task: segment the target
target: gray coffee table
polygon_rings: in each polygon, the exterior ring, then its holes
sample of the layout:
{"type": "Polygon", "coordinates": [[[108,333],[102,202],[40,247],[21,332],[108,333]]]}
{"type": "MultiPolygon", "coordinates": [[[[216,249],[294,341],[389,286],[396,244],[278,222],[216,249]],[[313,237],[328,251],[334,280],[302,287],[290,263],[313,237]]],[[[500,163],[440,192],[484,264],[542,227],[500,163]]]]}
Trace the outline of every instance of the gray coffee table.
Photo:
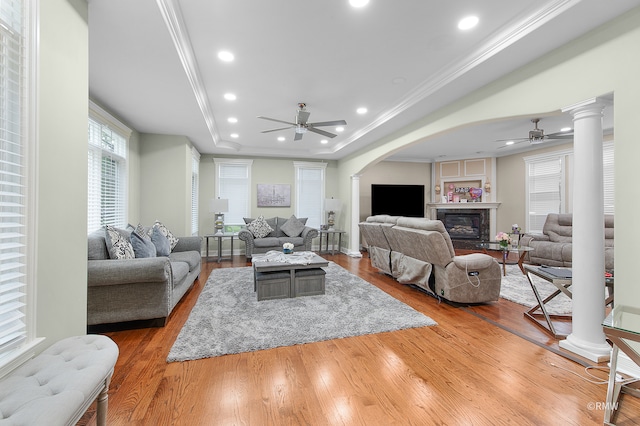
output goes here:
{"type": "Polygon", "coordinates": [[[297,297],[301,296],[320,295],[325,293],[325,272],[322,268],[328,266],[328,261],[312,252],[296,252],[292,254],[275,257],[282,260],[274,260],[273,254],[253,255],[252,260],[254,272],[254,289],[257,293],[257,300],[262,300],[297,297]]]}

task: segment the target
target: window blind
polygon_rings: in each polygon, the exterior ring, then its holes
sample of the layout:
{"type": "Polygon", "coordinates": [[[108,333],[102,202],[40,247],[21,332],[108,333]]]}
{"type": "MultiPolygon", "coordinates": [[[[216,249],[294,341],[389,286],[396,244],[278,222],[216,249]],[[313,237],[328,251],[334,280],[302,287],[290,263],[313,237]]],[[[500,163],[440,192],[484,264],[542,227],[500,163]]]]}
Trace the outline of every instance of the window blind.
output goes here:
{"type": "Polygon", "coordinates": [[[92,115],[88,122],[88,234],[107,224],[119,227],[126,227],[126,208],[127,176],[126,172],[127,142],[128,134],[125,136],[105,122],[92,115]]]}
{"type": "Polygon", "coordinates": [[[27,310],[27,268],[27,207],[26,203],[27,191],[27,145],[26,124],[27,71],[26,4],[21,0],[4,1],[0,2],[0,260],[0,365],[4,364],[10,353],[22,347],[28,341],[27,310]]]}
{"type": "Polygon", "coordinates": [[[562,213],[562,186],[564,181],[563,170],[564,155],[558,157],[529,162],[528,167],[528,221],[527,228],[528,232],[541,232],[548,213],[562,213]]]}
{"type": "Polygon", "coordinates": [[[615,166],[614,157],[614,142],[606,142],[603,147],[603,179],[604,201],[604,214],[615,214],[614,179],[614,164],[615,166]]]}
{"type": "Polygon", "coordinates": [[[294,162],[294,166],[296,179],[296,186],[295,211],[297,217],[308,217],[306,224],[311,227],[319,228],[324,221],[323,211],[325,180],[325,173],[326,163],[316,163],[294,162]]]}
{"type": "Polygon", "coordinates": [[[229,200],[229,211],[225,213],[225,225],[244,225],[243,217],[250,217],[251,173],[252,160],[223,160],[215,159],[216,164],[217,190],[216,196],[220,198],[229,200]]]}
{"type": "Polygon", "coordinates": [[[191,229],[192,235],[198,235],[199,227],[198,220],[199,222],[199,216],[198,212],[199,206],[199,176],[200,154],[195,148],[192,148],[192,171],[191,194],[191,229]]]}

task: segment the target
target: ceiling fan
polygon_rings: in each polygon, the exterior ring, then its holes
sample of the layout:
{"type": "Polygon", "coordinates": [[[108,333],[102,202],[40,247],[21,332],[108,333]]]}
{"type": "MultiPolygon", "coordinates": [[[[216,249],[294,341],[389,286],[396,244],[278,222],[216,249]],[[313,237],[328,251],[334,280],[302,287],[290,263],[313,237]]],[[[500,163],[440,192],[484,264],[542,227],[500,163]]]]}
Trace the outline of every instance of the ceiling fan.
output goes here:
{"type": "Polygon", "coordinates": [[[498,149],[503,148],[528,141],[531,145],[539,144],[550,140],[569,139],[573,139],[573,131],[558,132],[545,135],[543,129],[538,128],[539,118],[530,119],[534,125],[534,129],[529,132],[529,136],[526,138],[516,138],[496,140],[496,142],[512,142],[514,143],[499,147],[498,149]]]}
{"type": "Polygon", "coordinates": [[[261,133],[265,133],[279,131],[291,128],[295,128],[295,134],[294,141],[301,140],[304,134],[308,131],[332,138],[336,137],[338,135],[317,128],[316,127],[345,125],[347,124],[345,120],[340,120],[310,123],[307,121],[310,115],[310,114],[306,109],[306,103],[298,103],[298,110],[295,118],[295,122],[290,122],[272,118],[261,116],[256,117],[258,118],[287,124],[290,126],[280,128],[262,131],[261,133]]]}

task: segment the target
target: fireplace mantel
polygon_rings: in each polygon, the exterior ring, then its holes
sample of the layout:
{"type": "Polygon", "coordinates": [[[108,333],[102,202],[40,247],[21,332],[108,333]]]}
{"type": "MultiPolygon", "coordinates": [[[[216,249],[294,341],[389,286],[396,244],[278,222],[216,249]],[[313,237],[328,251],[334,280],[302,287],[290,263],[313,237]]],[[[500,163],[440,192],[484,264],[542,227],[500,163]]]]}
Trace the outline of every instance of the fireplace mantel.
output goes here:
{"type": "Polygon", "coordinates": [[[481,202],[477,203],[426,203],[427,211],[427,217],[436,221],[438,210],[455,209],[473,210],[488,209],[490,210],[490,235],[493,236],[497,234],[496,223],[496,212],[501,203],[497,202],[481,202]]]}

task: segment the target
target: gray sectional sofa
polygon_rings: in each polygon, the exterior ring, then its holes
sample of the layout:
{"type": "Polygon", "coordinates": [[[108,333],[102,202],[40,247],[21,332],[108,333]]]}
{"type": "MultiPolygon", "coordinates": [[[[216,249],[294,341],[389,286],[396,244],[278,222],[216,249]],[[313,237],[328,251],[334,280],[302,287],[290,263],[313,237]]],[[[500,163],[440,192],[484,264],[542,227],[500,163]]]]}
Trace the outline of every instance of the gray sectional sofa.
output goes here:
{"type": "MultiPolygon", "coordinates": [[[[294,251],[311,251],[312,239],[320,235],[317,229],[307,226],[300,227],[300,232],[296,234],[289,231],[285,224],[291,219],[296,217],[289,217],[291,218],[276,217],[265,219],[272,231],[263,237],[258,237],[252,233],[250,229],[243,229],[239,231],[238,238],[245,242],[245,254],[247,259],[251,259],[253,254],[265,253],[270,250],[282,250],[283,244],[288,242],[294,244],[294,251]]],[[[249,218],[244,218],[245,223],[248,225],[255,219],[249,218]]],[[[296,218],[305,225],[307,218],[296,218]]]]}
{"type": "MultiPolygon", "coordinates": [[[[181,237],[169,256],[126,259],[111,259],[108,249],[104,229],[99,229],[88,236],[88,275],[87,318],[88,326],[144,320],[156,320],[152,325],[164,325],[172,310],[197,279],[201,270],[201,237],[181,237]]],[[[129,230],[117,229],[125,237],[131,234],[129,230]]]]}
{"type": "Polygon", "coordinates": [[[383,272],[392,275],[399,283],[416,285],[436,296],[457,303],[481,303],[499,300],[501,281],[501,269],[496,259],[483,253],[474,253],[460,256],[456,256],[450,237],[441,221],[422,218],[396,217],[381,215],[368,217],[365,222],[360,222],[359,227],[367,245],[372,265],[383,272]]]}
{"type": "MultiPolygon", "coordinates": [[[[572,267],[572,214],[548,214],[543,227],[542,233],[525,233],[520,240],[521,245],[533,247],[535,249],[527,253],[526,259],[529,263],[561,267],[572,267]]],[[[605,269],[610,271],[614,269],[614,215],[605,215],[604,226],[604,231],[605,269]]]]}

